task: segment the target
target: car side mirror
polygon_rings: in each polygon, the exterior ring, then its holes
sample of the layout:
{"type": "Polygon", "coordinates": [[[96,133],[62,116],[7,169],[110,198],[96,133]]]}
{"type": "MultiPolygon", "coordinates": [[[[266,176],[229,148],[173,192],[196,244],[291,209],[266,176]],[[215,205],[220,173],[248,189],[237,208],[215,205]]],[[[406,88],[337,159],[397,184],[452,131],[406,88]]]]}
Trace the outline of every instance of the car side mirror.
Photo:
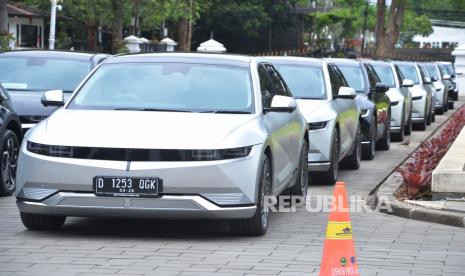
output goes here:
{"type": "Polygon", "coordinates": [[[378,93],[382,94],[387,92],[389,90],[389,86],[386,85],[382,83],[377,83],[375,87],[375,92],[378,93]]]}
{"type": "Polygon", "coordinates": [[[264,111],[269,112],[292,112],[297,109],[297,104],[294,98],[280,95],[275,95],[272,100],[270,108],[265,108],[264,111]]]}
{"type": "Polygon", "coordinates": [[[349,99],[353,99],[356,97],[356,93],[354,89],[350,87],[345,87],[343,86],[339,88],[338,95],[337,94],[336,98],[349,99]]]}
{"type": "Polygon", "coordinates": [[[426,76],[423,80],[425,84],[431,84],[432,82],[431,78],[427,77],[426,76]]]}
{"type": "Polygon", "coordinates": [[[414,82],[412,80],[408,79],[404,79],[402,85],[402,87],[412,87],[414,86],[414,82]]]}
{"type": "Polygon", "coordinates": [[[64,99],[63,91],[61,90],[51,90],[44,92],[44,93],[41,99],[41,102],[45,107],[50,106],[63,106],[65,102],[64,99]]]}
{"type": "Polygon", "coordinates": [[[443,76],[443,80],[450,80],[451,78],[451,76],[447,74],[446,74],[444,75],[443,76]]]}

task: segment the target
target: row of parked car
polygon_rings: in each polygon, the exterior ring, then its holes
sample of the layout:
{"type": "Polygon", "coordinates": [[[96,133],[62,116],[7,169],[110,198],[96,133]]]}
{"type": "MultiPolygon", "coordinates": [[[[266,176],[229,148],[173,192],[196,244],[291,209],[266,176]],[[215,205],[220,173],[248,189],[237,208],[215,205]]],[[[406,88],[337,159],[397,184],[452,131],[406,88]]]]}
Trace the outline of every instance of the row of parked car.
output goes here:
{"type": "Polygon", "coordinates": [[[432,63],[288,57],[255,57],[232,55],[167,53],[161,54],[139,54],[114,56],[54,51],[17,51],[0,54],[0,79],[3,103],[2,177],[1,194],[8,195],[16,189],[17,202],[24,225],[30,229],[54,229],[62,226],[67,216],[104,216],[210,218],[230,219],[233,232],[262,235],[268,227],[269,213],[267,199],[287,191],[296,196],[306,196],[309,183],[331,185],[338,179],[339,168],[358,169],[362,159],[373,160],[376,150],[389,150],[391,140],[400,141],[415,128],[422,130],[439,114],[446,112],[458,98],[454,70],[451,63],[436,62],[432,63]]]}

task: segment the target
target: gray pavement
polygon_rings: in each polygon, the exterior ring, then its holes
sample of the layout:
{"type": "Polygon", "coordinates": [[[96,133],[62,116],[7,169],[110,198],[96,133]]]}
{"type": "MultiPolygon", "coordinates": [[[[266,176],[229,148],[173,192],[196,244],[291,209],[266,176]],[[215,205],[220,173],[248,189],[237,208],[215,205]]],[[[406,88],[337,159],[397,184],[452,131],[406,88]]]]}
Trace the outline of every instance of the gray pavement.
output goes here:
{"type": "MultiPolygon", "coordinates": [[[[34,232],[25,230],[20,221],[13,197],[0,198],[0,275],[102,275],[106,274],[127,275],[317,275],[321,258],[328,213],[307,212],[303,207],[295,213],[274,213],[271,218],[271,227],[265,237],[240,237],[231,235],[228,223],[213,221],[170,221],[110,220],[79,218],[69,219],[61,231],[51,232],[34,232]]],[[[351,214],[354,236],[361,275],[463,275],[465,270],[465,229],[430,223],[409,220],[379,213],[363,212],[351,214]]],[[[365,198],[413,149],[449,116],[438,116],[436,123],[425,132],[414,132],[408,145],[393,144],[390,151],[377,153],[375,160],[363,162],[360,171],[343,171],[340,178],[346,182],[349,194],[365,198]]],[[[331,186],[314,186],[309,190],[312,195],[330,195],[333,191],[331,186]]]]}

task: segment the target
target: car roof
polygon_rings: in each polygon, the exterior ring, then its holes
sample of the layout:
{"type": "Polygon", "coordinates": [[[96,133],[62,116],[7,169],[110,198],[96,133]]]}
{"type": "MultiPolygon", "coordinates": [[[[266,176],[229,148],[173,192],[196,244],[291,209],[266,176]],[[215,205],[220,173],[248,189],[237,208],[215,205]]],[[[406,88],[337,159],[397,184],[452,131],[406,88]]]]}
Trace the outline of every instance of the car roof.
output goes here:
{"type": "Polygon", "coordinates": [[[364,63],[368,63],[369,64],[376,65],[391,66],[391,62],[382,60],[375,60],[369,59],[365,59],[361,61],[364,63]]]}
{"type": "Polygon", "coordinates": [[[304,65],[321,66],[322,62],[322,60],[321,59],[305,57],[282,56],[266,56],[265,59],[274,63],[281,64],[287,64],[304,65]]]}
{"type": "Polygon", "coordinates": [[[250,56],[243,55],[225,54],[199,53],[181,53],[148,53],[126,54],[115,56],[105,61],[106,64],[126,63],[137,62],[184,62],[191,63],[214,64],[248,67],[251,62],[255,59],[261,59],[250,56]]]}
{"type": "Polygon", "coordinates": [[[359,66],[361,61],[359,60],[354,59],[336,58],[327,58],[324,60],[328,60],[326,61],[334,63],[337,65],[346,65],[359,66]]]}
{"type": "Polygon", "coordinates": [[[57,58],[68,59],[81,60],[85,60],[87,61],[97,55],[107,55],[105,54],[90,53],[70,51],[52,50],[13,50],[15,51],[2,52],[0,55],[10,56],[25,57],[38,57],[57,58]]]}

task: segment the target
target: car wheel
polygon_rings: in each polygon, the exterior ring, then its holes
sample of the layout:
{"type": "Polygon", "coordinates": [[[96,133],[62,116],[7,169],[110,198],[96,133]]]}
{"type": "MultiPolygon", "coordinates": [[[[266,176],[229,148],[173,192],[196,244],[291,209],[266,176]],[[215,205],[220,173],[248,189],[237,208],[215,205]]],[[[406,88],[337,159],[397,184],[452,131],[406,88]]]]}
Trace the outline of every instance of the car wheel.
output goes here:
{"type": "MultiPolygon", "coordinates": [[[[405,128],[404,134],[408,136],[409,134],[410,136],[413,128],[412,116],[412,112],[410,111],[408,115],[409,117],[407,124],[405,128]]],[[[410,109],[411,111],[412,109],[412,105],[410,109]]]]}
{"type": "Polygon", "coordinates": [[[296,181],[295,186],[291,187],[290,192],[291,196],[301,196],[305,199],[307,195],[308,189],[308,184],[309,180],[308,175],[308,144],[306,140],[304,140],[304,141],[300,158],[300,163],[299,174],[296,181]]]}
{"type": "Polygon", "coordinates": [[[21,221],[25,227],[31,230],[56,230],[62,227],[65,222],[66,218],[65,216],[53,216],[38,214],[32,214],[28,213],[20,212],[21,221]]]}
{"type": "Polygon", "coordinates": [[[452,101],[448,102],[448,109],[449,109],[453,110],[454,108],[454,103],[455,102],[452,101]]]}
{"type": "Polygon", "coordinates": [[[373,160],[375,155],[376,139],[376,131],[377,127],[375,118],[373,115],[372,120],[372,121],[370,125],[369,136],[369,143],[367,144],[363,144],[362,147],[362,159],[365,160],[373,160]]]}
{"type": "Polygon", "coordinates": [[[427,116],[425,117],[426,119],[425,118],[426,122],[426,125],[431,125],[432,119],[432,113],[430,109],[428,113],[427,111],[427,116]]]}
{"type": "Polygon", "coordinates": [[[453,100],[456,101],[458,101],[458,92],[454,92],[453,96],[453,100]]]}
{"type": "Polygon", "coordinates": [[[231,228],[232,232],[240,235],[244,235],[259,236],[265,234],[267,230],[269,222],[269,210],[265,208],[265,202],[267,196],[271,195],[272,180],[271,167],[271,163],[269,157],[265,155],[262,165],[260,176],[259,187],[259,192],[258,196],[256,212],[252,218],[235,221],[231,223],[231,228]]]}
{"type": "Polygon", "coordinates": [[[433,124],[435,121],[436,112],[434,112],[436,111],[432,112],[431,121],[433,124]]]}
{"type": "Polygon", "coordinates": [[[346,169],[355,170],[359,169],[361,160],[361,134],[360,125],[357,130],[355,140],[351,154],[343,159],[341,163],[342,168],[346,169]]]}
{"type": "Polygon", "coordinates": [[[448,105],[447,101],[446,101],[443,106],[444,113],[448,112],[448,105]]]}
{"type": "Polygon", "coordinates": [[[310,175],[311,179],[311,183],[317,184],[332,185],[336,183],[338,177],[339,167],[339,159],[340,141],[339,132],[336,127],[333,138],[331,156],[330,166],[328,170],[324,172],[312,172],[310,175]]]}
{"type": "Polygon", "coordinates": [[[16,187],[16,173],[18,157],[19,149],[19,143],[18,139],[16,135],[13,131],[7,129],[4,133],[1,141],[2,149],[0,177],[0,196],[6,196],[11,195],[14,191],[16,187]]]}
{"type": "Polygon", "coordinates": [[[426,130],[427,126],[426,120],[425,118],[422,122],[416,123],[415,123],[414,127],[415,125],[415,130],[423,131],[426,130]]]}
{"type": "MultiPolygon", "coordinates": [[[[391,117],[389,111],[385,125],[385,132],[382,139],[376,142],[376,149],[381,150],[389,150],[390,148],[391,135],[390,128],[391,117]]],[[[404,133],[403,132],[402,128],[400,133],[404,133]]]]}
{"type": "Polygon", "coordinates": [[[445,111],[444,106],[442,106],[437,108],[436,107],[436,111],[435,113],[439,115],[441,115],[445,113],[445,111]]]}

